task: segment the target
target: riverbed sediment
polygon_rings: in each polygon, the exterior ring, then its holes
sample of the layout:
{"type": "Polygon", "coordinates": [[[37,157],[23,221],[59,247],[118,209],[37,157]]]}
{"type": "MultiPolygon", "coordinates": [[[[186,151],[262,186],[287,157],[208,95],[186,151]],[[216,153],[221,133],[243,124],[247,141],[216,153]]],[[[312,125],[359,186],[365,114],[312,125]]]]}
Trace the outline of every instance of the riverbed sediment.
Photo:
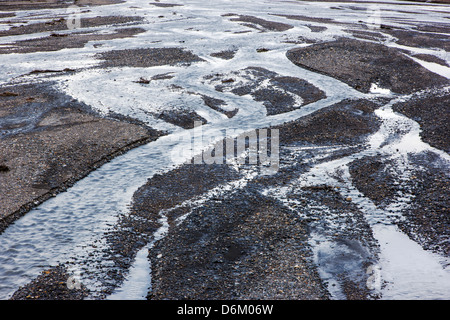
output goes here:
{"type": "MultiPolygon", "coordinates": [[[[147,291],[140,299],[281,300],[382,299],[386,289],[403,294],[382,270],[388,270],[385,259],[390,237],[380,237],[380,228],[391,227],[443,261],[449,257],[448,182],[448,86],[448,49],[444,33],[450,25],[442,16],[449,6],[438,4],[407,3],[389,4],[389,10],[375,4],[344,2],[276,3],[269,9],[239,1],[232,9],[219,2],[216,9],[205,12],[197,1],[158,2],[144,5],[134,1],[94,1],[82,3],[82,29],[69,31],[65,27],[69,17],[59,2],[38,3],[29,8],[19,1],[13,9],[25,16],[22,20],[11,14],[11,4],[0,3],[3,45],[0,54],[6,61],[0,87],[0,230],[17,243],[0,254],[5,270],[0,279],[7,279],[8,272],[20,274],[18,288],[8,279],[3,298],[55,300],[105,299],[122,287],[139,250],[147,250],[149,283],[141,283],[147,291]],[[191,139],[200,122],[206,134],[242,128],[250,132],[267,129],[270,145],[279,147],[279,166],[270,174],[263,174],[261,163],[207,163],[194,161],[183,133],[191,139]],[[77,244],[72,235],[41,239],[74,251],[49,259],[49,266],[37,258],[31,275],[25,266],[11,264],[11,258],[22,264],[25,260],[19,251],[30,249],[32,239],[22,240],[14,224],[31,213],[23,233],[38,237],[28,228],[43,204],[42,211],[70,218],[83,242],[77,244]],[[104,199],[83,202],[83,191],[70,189],[84,180],[99,188],[123,190],[119,200],[99,192],[104,199]],[[77,209],[92,217],[99,213],[97,233],[91,237],[85,235],[86,226],[77,227],[77,209]],[[84,179],[113,160],[111,167],[100,172],[106,176],[84,179]],[[32,8],[39,19],[24,21],[32,8]],[[183,148],[182,153],[173,158],[174,147],[183,148]],[[45,8],[55,11],[48,16],[39,10],[45,8]],[[64,56],[64,52],[71,52],[72,64],[64,56]],[[142,160],[126,158],[133,153],[142,160]],[[120,177],[111,183],[108,175],[120,177]]],[[[435,288],[425,280],[423,298],[445,297],[445,287],[435,288]]],[[[219,143],[222,135],[203,137],[205,143],[219,143]]],[[[50,221],[38,230],[55,230],[50,221]]]]}

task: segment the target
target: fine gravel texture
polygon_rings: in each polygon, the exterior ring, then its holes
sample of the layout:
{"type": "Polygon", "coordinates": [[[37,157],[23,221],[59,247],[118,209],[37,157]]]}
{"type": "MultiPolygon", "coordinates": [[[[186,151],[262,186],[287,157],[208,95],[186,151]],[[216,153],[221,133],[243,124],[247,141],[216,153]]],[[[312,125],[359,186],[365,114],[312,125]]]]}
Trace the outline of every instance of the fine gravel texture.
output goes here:
{"type": "MultiPolygon", "coordinates": [[[[62,8],[66,8],[69,6],[74,4],[75,0],[55,0],[35,1],[19,0],[15,1],[3,0],[0,3],[0,10],[3,11],[29,10],[34,9],[41,9],[62,8]]],[[[82,7],[86,7],[112,4],[124,2],[124,0],[76,0],[76,5],[82,7]]]]}
{"type": "Polygon", "coordinates": [[[409,205],[402,212],[403,219],[397,219],[396,223],[401,230],[428,250],[436,252],[448,257],[450,253],[449,238],[450,224],[448,206],[449,174],[441,160],[433,154],[428,152],[420,155],[410,156],[409,161],[415,165],[408,170],[410,174],[408,179],[398,183],[396,176],[397,164],[379,156],[363,158],[350,164],[350,173],[355,186],[381,208],[393,204],[398,194],[414,195],[409,205]]]}
{"type": "Polygon", "coordinates": [[[95,114],[88,107],[69,98],[54,90],[50,84],[43,84],[7,87],[4,91],[11,94],[0,97],[2,116],[0,123],[0,129],[3,137],[0,141],[0,164],[3,168],[0,181],[0,231],[4,230],[10,223],[50,197],[54,196],[114,157],[132,148],[155,139],[162,134],[158,131],[133,123],[112,118],[108,119],[95,114]]]}
{"type": "Polygon", "coordinates": [[[390,204],[393,200],[395,195],[404,189],[402,185],[395,183],[395,164],[391,161],[387,161],[380,156],[376,156],[372,157],[366,157],[357,161],[352,162],[349,167],[349,171],[352,178],[359,191],[360,191],[368,197],[379,207],[384,207],[390,204]]]}
{"type": "MultiPolygon", "coordinates": [[[[165,90],[181,97],[156,109],[141,109],[148,115],[177,127],[180,131],[192,129],[195,121],[225,129],[227,121],[234,126],[246,121],[262,122],[250,116],[252,109],[265,107],[265,129],[279,130],[279,166],[273,174],[263,176],[260,164],[197,164],[198,157],[179,165],[158,171],[130,195],[127,210],[121,211],[92,243],[83,242],[80,255],[47,267],[30,282],[17,289],[10,300],[65,300],[106,299],[127,280],[139,251],[147,256],[151,281],[144,297],[149,300],[361,300],[382,298],[379,290],[370,285],[372,267],[379,265],[383,247],[374,235],[374,223],[392,224],[425,249],[449,258],[450,254],[449,183],[448,162],[442,154],[449,152],[449,80],[427,69],[409,57],[449,67],[444,55],[449,49],[449,23],[419,20],[423,12],[413,12],[418,3],[399,2],[396,10],[383,10],[383,23],[375,29],[364,24],[370,2],[325,0],[323,12],[289,11],[277,3],[252,13],[250,1],[244,11],[229,5],[203,15],[200,4],[149,1],[140,7],[129,7],[126,15],[99,16],[89,15],[94,6],[118,3],[122,0],[79,0],[75,2],[90,18],[81,17],[81,30],[67,30],[66,16],[57,14],[46,20],[42,11],[34,23],[21,24],[20,10],[65,8],[74,1],[0,1],[0,39],[4,39],[0,53],[12,61],[11,74],[17,71],[16,55],[59,57],[64,49],[81,50],[100,63],[86,67],[38,67],[16,77],[12,83],[0,85],[0,234],[33,208],[62,192],[114,157],[169,133],[155,130],[135,119],[115,114],[99,115],[89,106],[60,92],[52,81],[77,78],[79,72],[134,72],[124,85],[162,88],[158,101],[164,101],[165,90]],[[379,110],[398,98],[391,109],[419,124],[421,140],[431,146],[426,152],[405,153],[386,148],[406,133],[380,117],[379,110]],[[281,124],[291,111],[323,105],[322,109],[281,124]],[[288,58],[286,70],[264,59],[281,53],[288,58]],[[349,85],[341,92],[321,85],[335,79],[349,85]],[[376,133],[386,138],[378,151],[367,141],[376,133]],[[300,67],[318,73],[314,79],[301,78],[300,67]],[[86,282],[82,283],[69,272],[75,265],[86,282]],[[219,22],[213,27],[204,21],[212,16],[219,22]],[[180,78],[192,70],[192,81],[180,78]],[[371,90],[373,85],[385,90],[378,94],[371,90]],[[205,106],[219,113],[211,117],[205,106]],[[327,97],[337,102],[321,105],[327,97]],[[397,19],[398,14],[413,19],[397,19]],[[181,30],[189,31],[182,40],[181,30]],[[247,40],[264,39],[252,44],[247,40]],[[382,219],[373,216],[382,211],[382,219]],[[290,67],[289,75],[281,74],[290,67]]],[[[287,5],[303,7],[303,2],[289,1],[287,5]]]]}
{"type": "Polygon", "coordinates": [[[89,290],[83,285],[77,281],[77,279],[70,275],[64,266],[59,265],[43,272],[35,280],[16,291],[10,300],[82,300],[89,296],[89,290]]]}
{"type": "Polygon", "coordinates": [[[241,192],[224,199],[210,202],[200,208],[192,211],[183,223],[173,228],[168,236],[161,241],[149,252],[153,267],[152,280],[152,290],[149,295],[149,299],[300,299],[327,299],[327,294],[316,271],[310,266],[310,253],[305,245],[307,238],[306,227],[298,217],[272,200],[250,192],[241,192]]]}
{"type": "Polygon", "coordinates": [[[269,21],[259,18],[252,16],[244,15],[240,15],[236,18],[231,18],[230,21],[235,21],[245,23],[243,25],[251,27],[259,30],[260,29],[270,31],[276,31],[280,32],[288,30],[293,28],[293,26],[288,24],[271,21],[269,21]]]}
{"type": "Polygon", "coordinates": [[[164,121],[181,127],[185,129],[191,129],[194,127],[194,123],[197,121],[202,122],[200,123],[205,124],[208,122],[204,118],[198,115],[195,111],[189,110],[173,109],[169,111],[164,110],[161,112],[155,115],[156,118],[164,120],[164,121]]]}
{"type": "Polygon", "coordinates": [[[231,118],[237,114],[238,110],[237,108],[229,111],[223,109],[222,106],[226,105],[226,102],[223,100],[204,95],[201,96],[205,104],[206,105],[212,109],[216,111],[220,112],[224,114],[229,118],[231,118]]]}
{"type": "Polygon", "coordinates": [[[403,211],[404,220],[397,222],[400,228],[413,239],[419,243],[425,248],[448,257],[450,256],[450,216],[449,207],[450,175],[444,164],[432,154],[428,153],[419,157],[415,157],[411,160],[422,170],[415,170],[408,184],[411,193],[415,195],[414,199],[409,210],[403,211]]]}
{"type": "MultiPolygon", "coordinates": [[[[6,36],[30,34],[42,32],[49,32],[64,31],[68,29],[67,23],[68,23],[67,19],[63,18],[59,18],[44,22],[32,23],[27,25],[13,26],[9,29],[0,31],[0,36],[6,36]]],[[[101,27],[116,27],[119,25],[127,25],[138,22],[144,20],[140,17],[124,16],[114,16],[102,17],[98,17],[90,18],[84,18],[82,21],[82,27],[88,28],[101,27]]]]}
{"type": "Polygon", "coordinates": [[[291,111],[313,102],[317,101],[326,97],[325,93],[307,81],[296,77],[282,76],[276,73],[261,67],[248,67],[248,68],[226,74],[216,74],[205,77],[208,83],[215,85],[215,90],[222,92],[230,92],[239,96],[251,95],[255,101],[259,101],[263,103],[267,110],[267,115],[273,115],[291,111]]]}
{"type": "MultiPolygon", "coordinates": [[[[275,198],[263,196],[260,191],[271,187],[290,185],[307,168],[300,159],[292,159],[288,150],[300,143],[347,143],[356,144],[378,129],[377,119],[372,113],[378,103],[362,100],[343,102],[319,112],[313,113],[310,118],[293,121],[277,128],[283,133],[280,137],[280,162],[284,165],[276,175],[249,180],[247,186],[208,197],[199,206],[181,205],[172,210],[160,210],[154,219],[166,216],[170,225],[168,235],[156,243],[149,252],[152,266],[152,286],[148,299],[298,299],[305,300],[330,299],[313,261],[313,255],[307,242],[310,232],[317,230],[329,234],[338,244],[351,249],[352,255],[336,258],[331,271],[339,277],[347,299],[368,299],[374,297],[364,284],[367,280],[366,269],[376,258],[377,247],[364,217],[356,207],[337,193],[333,188],[325,187],[294,189],[289,196],[298,200],[303,205],[289,208],[275,198]],[[323,212],[311,212],[307,207],[320,204],[328,207],[335,226],[328,225],[323,218],[323,212]],[[338,115],[349,120],[345,122],[331,121],[338,115]],[[342,140],[336,140],[335,133],[345,131],[342,140]],[[355,266],[352,270],[345,270],[348,263],[355,266]],[[309,216],[304,221],[300,216],[309,216]]],[[[198,165],[188,165],[176,171],[179,183],[175,189],[170,186],[176,172],[158,177],[159,185],[149,184],[140,191],[139,201],[153,203],[157,197],[167,206],[167,200],[175,197],[172,207],[178,203],[176,196],[186,193],[185,175],[195,174],[207,190],[210,186],[206,185],[198,165]],[[156,189],[160,193],[160,197],[155,196],[156,189]]],[[[147,205],[135,208],[141,214],[156,206],[147,205]]]]}
{"type": "Polygon", "coordinates": [[[446,51],[450,51],[450,44],[448,40],[449,27],[448,26],[442,30],[432,30],[421,28],[423,30],[415,31],[402,29],[390,28],[384,31],[397,39],[396,43],[407,46],[423,48],[427,48],[442,49],[446,51]],[[428,30],[436,32],[423,32],[428,30]]]}
{"type": "Polygon", "coordinates": [[[137,67],[141,68],[165,65],[183,64],[188,65],[194,62],[202,61],[201,58],[189,51],[184,50],[181,48],[151,48],[149,49],[133,49],[115,50],[101,53],[96,57],[99,59],[104,60],[102,67],[137,67]]]}
{"type": "Polygon", "coordinates": [[[359,100],[344,100],[338,103],[313,113],[298,120],[274,127],[272,128],[280,130],[280,143],[288,143],[295,142],[299,140],[319,145],[324,144],[352,144],[357,145],[363,142],[366,137],[371,133],[375,132],[379,126],[379,122],[373,111],[380,106],[380,102],[361,99],[359,100]]]}
{"type": "MultiPolygon", "coordinates": [[[[152,265],[152,289],[148,294],[148,299],[318,299],[322,300],[329,299],[329,295],[313,261],[313,255],[308,244],[309,233],[314,230],[321,230],[335,238],[336,243],[352,249],[352,255],[335,260],[333,271],[341,280],[347,299],[368,299],[372,295],[364,285],[367,280],[365,270],[377,253],[369,228],[365,225],[364,218],[353,205],[329,187],[296,189],[290,195],[304,204],[290,209],[274,198],[263,196],[260,192],[263,188],[280,185],[286,185],[295,180],[305,168],[300,159],[292,161],[287,150],[297,144],[312,141],[327,143],[332,140],[337,128],[332,125],[325,130],[320,126],[322,119],[332,119],[338,114],[354,114],[354,119],[340,124],[348,130],[345,142],[358,142],[377,128],[376,118],[370,115],[376,105],[373,101],[345,101],[335,108],[312,114],[310,119],[301,119],[283,125],[281,161],[285,165],[277,175],[250,181],[246,188],[208,194],[211,189],[244,178],[243,174],[226,165],[184,165],[167,173],[156,175],[135,193],[130,213],[122,217],[107,237],[110,248],[107,255],[119,271],[108,275],[118,281],[124,277],[124,272],[131,264],[136,252],[152,239],[155,231],[161,227],[161,218],[166,217],[168,225],[168,235],[155,243],[149,253],[152,265]],[[324,223],[322,213],[311,213],[307,207],[318,203],[326,204],[337,226],[331,227],[324,223]],[[352,130],[352,123],[366,126],[366,130],[352,130]],[[355,266],[352,270],[345,270],[344,266],[349,263],[355,266]],[[309,136],[304,134],[309,127],[313,132],[309,136]],[[305,214],[310,216],[305,220],[299,217],[305,214]]],[[[19,290],[14,297],[36,297],[42,284],[39,280],[19,290]]]]}
{"type": "Polygon", "coordinates": [[[227,50],[223,51],[211,53],[211,56],[220,58],[226,60],[231,60],[235,55],[237,51],[238,50],[227,50]]]}
{"type": "Polygon", "coordinates": [[[53,33],[49,36],[35,39],[22,40],[15,42],[8,46],[5,46],[0,49],[0,54],[23,53],[58,51],[63,49],[72,48],[82,48],[90,41],[97,41],[117,39],[131,37],[145,31],[144,29],[136,27],[128,27],[126,28],[116,29],[113,33],[104,34],[93,32],[83,32],[67,34],[65,33],[53,33]]]}
{"type": "Polygon", "coordinates": [[[184,165],[165,174],[158,174],[153,177],[135,193],[129,214],[121,216],[118,222],[106,236],[110,247],[109,253],[106,258],[112,261],[119,271],[113,275],[116,280],[122,280],[125,274],[125,270],[130,267],[137,251],[152,239],[155,231],[161,227],[160,212],[165,212],[170,225],[174,224],[176,219],[191,210],[190,199],[200,196],[209,190],[222,184],[238,179],[239,175],[227,166],[223,165],[184,165]]]}
{"type": "Polygon", "coordinates": [[[303,48],[289,50],[287,56],[292,62],[299,66],[337,78],[358,90],[365,93],[369,92],[373,83],[382,88],[390,89],[393,93],[409,94],[419,90],[447,85],[450,81],[429,71],[411,59],[403,55],[399,50],[387,47],[381,44],[350,39],[341,39],[330,42],[317,44],[303,48]]]}

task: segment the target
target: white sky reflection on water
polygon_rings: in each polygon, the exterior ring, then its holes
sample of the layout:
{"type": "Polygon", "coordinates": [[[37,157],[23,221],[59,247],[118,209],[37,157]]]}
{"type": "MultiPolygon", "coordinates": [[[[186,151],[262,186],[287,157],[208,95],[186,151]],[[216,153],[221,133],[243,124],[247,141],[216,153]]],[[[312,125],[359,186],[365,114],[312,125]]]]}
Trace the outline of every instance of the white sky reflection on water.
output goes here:
{"type": "MultiPolygon", "coordinates": [[[[95,7],[83,14],[83,18],[121,14],[145,17],[145,22],[138,25],[147,31],[130,38],[89,42],[84,48],[66,49],[59,51],[3,55],[0,64],[0,84],[40,79],[35,76],[22,76],[36,69],[58,69],[71,68],[82,69],[72,75],[53,77],[61,91],[101,112],[112,111],[139,119],[158,129],[168,130],[172,134],[115,159],[87,177],[68,190],[33,210],[0,235],[0,298],[6,298],[20,286],[28,282],[50,265],[85,256],[95,251],[91,243],[101,244],[103,234],[116,220],[119,212],[125,212],[134,192],[157,172],[166,171],[186,160],[181,157],[173,162],[168,161],[167,154],[175,147],[190,148],[183,136],[191,133],[152,117],[151,112],[175,105],[196,111],[209,121],[204,130],[212,136],[224,129],[252,130],[286,122],[301,117],[345,99],[392,95],[389,91],[374,84],[370,95],[364,95],[337,80],[294,66],[285,56],[286,50],[306,44],[286,43],[301,36],[329,41],[340,36],[351,36],[345,30],[349,26],[292,20],[269,13],[304,15],[310,17],[326,17],[342,22],[357,23],[371,19],[371,10],[353,10],[350,5],[331,3],[280,1],[209,1],[207,8],[204,1],[170,1],[186,5],[169,8],[158,8],[145,1],[132,0],[122,4],[95,7]],[[240,97],[229,93],[220,94],[203,80],[206,75],[242,70],[250,66],[262,67],[282,75],[305,79],[325,92],[327,98],[288,113],[267,117],[263,105],[245,96],[240,97]],[[153,48],[172,47],[183,47],[205,60],[188,66],[162,66],[147,68],[91,68],[102,61],[94,59],[95,54],[112,49],[153,48]],[[237,13],[292,25],[294,28],[281,32],[263,32],[243,26],[222,14],[237,13]],[[226,100],[228,110],[239,109],[238,114],[230,120],[220,113],[204,107],[198,95],[189,95],[187,90],[226,100]],[[153,81],[146,87],[134,82],[141,77],[147,78],[169,72],[173,75],[173,79],[153,81]],[[211,52],[239,49],[232,61],[211,57],[211,52]],[[313,32],[306,25],[329,27],[325,32],[313,32]],[[172,84],[185,88],[178,91],[169,89],[172,84]],[[269,52],[256,52],[261,47],[267,48],[269,52]]],[[[383,297],[394,299],[449,298],[449,271],[441,268],[440,258],[423,250],[390,225],[371,224],[381,247],[380,268],[382,275],[390,284],[383,292],[383,297]],[[403,251],[407,257],[399,255],[403,251]]],[[[374,151],[392,155],[394,150],[400,150],[399,155],[427,150],[437,153],[448,163],[448,155],[420,141],[418,123],[392,112],[388,105],[375,112],[384,121],[379,131],[370,137],[365,154],[359,154],[315,167],[310,171],[318,173],[315,177],[307,176],[308,183],[323,183],[335,169],[345,167],[349,161],[374,151]],[[406,133],[386,143],[391,129],[400,123],[407,129],[406,133]]],[[[415,21],[444,21],[445,14],[439,10],[446,7],[431,4],[408,5],[410,11],[421,11],[421,15],[395,11],[404,8],[387,1],[382,5],[381,19],[388,20],[390,24],[404,27],[415,21]]],[[[122,299],[141,297],[149,285],[148,263],[145,256],[145,248],[138,253],[136,266],[130,270],[130,279],[139,278],[139,284],[128,282],[120,291],[131,295],[111,296],[122,299]]],[[[52,15],[58,17],[65,14],[65,9],[23,11],[9,21],[20,21],[43,18],[52,15]]],[[[389,42],[385,44],[435,56],[450,62],[449,54],[443,50],[405,47],[389,42]]],[[[431,71],[449,78],[449,68],[411,57],[417,62],[431,71]]],[[[2,44],[40,36],[36,34],[2,37],[2,44]]],[[[369,210],[374,206],[361,196],[360,210],[369,210]]],[[[346,180],[350,194],[358,191],[346,180]]],[[[357,7],[365,7],[369,4],[358,3],[357,7]]],[[[384,212],[375,210],[383,218],[384,212]]]]}

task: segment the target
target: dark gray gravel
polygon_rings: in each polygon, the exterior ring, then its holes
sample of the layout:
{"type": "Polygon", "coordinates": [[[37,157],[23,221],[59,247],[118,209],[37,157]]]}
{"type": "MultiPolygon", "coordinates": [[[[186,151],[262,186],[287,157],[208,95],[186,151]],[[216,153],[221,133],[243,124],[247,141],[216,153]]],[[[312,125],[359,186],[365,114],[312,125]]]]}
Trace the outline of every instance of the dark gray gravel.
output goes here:
{"type": "MultiPolygon", "coordinates": [[[[100,262],[112,262],[113,267],[102,273],[104,290],[98,298],[105,298],[123,281],[136,253],[154,238],[154,232],[162,226],[160,218],[166,217],[168,225],[168,235],[156,242],[148,253],[152,268],[152,287],[146,298],[154,300],[167,299],[280,299],[291,300],[330,299],[329,287],[318,271],[325,270],[337,280],[345,299],[378,299],[367,287],[367,267],[378,260],[378,247],[364,214],[348,199],[342,197],[338,189],[327,184],[300,188],[298,178],[312,166],[308,161],[316,156],[312,150],[296,154],[290,151],[300,146],[344,146],[318,161],[326,161],[350,155],[364,148],[365,137],[377,131],[380,124],[373,111],[388,101],[359,99],[342,101],[300,119],[275,127],[280,130],[280,170],[272,176],[257,176],[240,189],[225,191],[222,185],[242,179],[248,167],[239,172],[226,165],[187,164],[153,177],[135,193],[128,213],[123,215],[105,236],[107,247],[100,253],[100,262]],[[335,251],[319,256],[316,264],[310,239],[317,232],[334,245],[335,251]],[[290,187],[284,198],[273,197],[260,192],[266,188],[290,187]],[[213,187],[222,190],[217,195],[206,195],[213,187]]],[[[54,93],[46,83],[38,85],[0,87],[0,148],[1,230],[32,207],[73,183],[112,157],[162,134],[129,119],[112,114],[105,118],[94,114],[88,107],[54,93]]],[[[280,17],[304,22],[314,33],[325,32],[326,28],[309,23],[324,23],[344,26],[354,36],[362,40],[340,39],[291,50],[286,55],[296,65],[334,77],[365,93],[374,82],[401,95],[425,91],[406,102],[397,104],[392,108],[421,124],[423,141],[448,153],[449,95],[440,91],[449,81],[425,69],[404,55],[404,51],[364,40],[381,41],[389,34],[397,37],[398,44],[448,49],[448,42],[440,33],[448,32],[448,26],[424,24],[408,31],[385,25],[375,32],[366,30],[358,23],[342,23],[326,17],[318,18],[292,14],[280,17]]],[[[409,209],[402,212],[404,219],[394,221],[402,230],[426,249],[449,255],[449,179],[447,166],[432,154],[424,153],[410,159],[415,169],[409,171],[409,179],[400,185],[395,178],[395,163],[379,155],[365,157],[350,164],[350,173],[355,187],[378,206],[384,208],[401,192],[414,194],[409,209]]],[[[284,113],[325,98],[325,93],[304,79],[283,76],[263,68],[250,67],[225,74],[213,74],[202,80],[214,83],[216,91],[250,96],[264,105],[269,115],[284,113]],[[244,85],[236,82],[237,75],[252,80],[244,85]],[[303,98],[303,105],[295,105],[293,95],[303,98]],[[262,89],[258,86],[268,79],[271,86],[262,89]]],[[[50,51],[84,46],[87,41],[129,37],[144,31],[137,27],[118,28],[111,34],[76,33],[66,36],[57,34],[65,20],[57,20],[13,29],[2,35],[19,34],[46,30],[55,32],[50,37],[16,42],[14,48],[3,48],[0,53],[50,51]]],[[[203,59],[186,49],[176,48],[146,48],[109,51],[95,56],[102,61],[101,67],[144,67],[181,64],[188,66],[203,59]]],[[[73,289],[68,283],[70,275],[63,264],[45,271],[14,294],[12,300],[39,299],[84,299],[90,294],[83,286],[73,289]]],[[[227,19],[262,32],[284,32],[292,29],[292,25],[233,13],[222,16],[227,19]]],[[[173,111],[155,115],[166,121],[190,129],[194,120],[205,120],[193,111],[173,111]]],[[[85,20],[95,26],[140,22],[124,16],[85,20]]],[[[202,95],[204,104],[232,118],[237,111],[223,111],[225,101],[202,95]]],[[[209,54],[224,60],[233,59],[238,48],[209,54]]],[[[172,78],[172,74],[161,74],[149,79],[135,78],[142,86],[157,80],[172,78]]],[[[34,70],[38,74],[70,73],[78,70],[34,70]]],[[[26,3],[19,0],[15,5],[0,3],[0,9],[22,8],[26,3]]],[[[170,8],[178,4],[152,2],[155,7],[170,8]]],[[[108,4],[109,0],[93,0],[85,3],[108,4]]],[[[421,55],[423,59],[443,63],[435,58],[421,55]]],[[[262,54],[269,50],[262,45],[257,51],[262,54]]],[[[89,265],[91,257],[79,263],[89,265]]],[[[49,7],[62,5],[54,0],[49,7]]],[[[311,40],[298,38],[299,44],[311,40]]],[[[362,10],[355,5],[352,10],[362,10]]]]}
{"type": "Polygon", "coordinates": [[[10,300],[82,300],[89,296],[89,290],[69,274],[64,266],[59,265],[55,267],[44,271],[34,280],[14,293],[10,300]]]}
{"type": "Polygon", "coordinates": [[[421,138],[432,146],[450,153],[450,142],[448,138],[448,134],[450,131],[450,94],[443,92],[433,92],[422,95],[416,99],[409,100],[406,102],[395,104],[392,109],[403,114],[419,123],[421,127],[421,138]]]}
{"type": "Polygon", "coordinates": [[[98,56],[99,59],[105,60],[101,67],[121,67],[125,66],[132,67],[148,67],[164,65],[183,64],[189,65],[194,62],[202,61],[202,59],[189,51],[184,50],[181,48],[150,48],[148,49],[132,49],[116,50],[100,53],[98,56]]]}
{"type": "Polygon", "coordinates": [[[406,94],[433,87],[441,87],[450,83],[450,81],[427,70],[417,63],[403,55],[399,50],[387,47],[381,44],[350,39],[340,39],[331,42],[316,44],[308,47],[290,50],[286,55],[292,62],[299,66],[334,77],[365,93],[369,92],[372,84],[377,84],[381,87],[389,89],[396,93],[406,94]]]}
{"type": "Polygon", "coordinates": [[[311,255],[306,244],[307,239],[306,226],[295,213],[291,212],[273,200],[249,191],[243,191],[224,199],[210,201],[203,206],[194,210],[182,224],[173,227],[170,234],[156,245],[149,253],[153,268],[152,277],[152,289],[149,295],[149,299],[313,299],[327,299],[328,295],[321,283],[317,273],[311,263],[311,255]]]}
{"type": "Polygon", "coordinates": [[[288,30],[293,28],[293,26],[288,24],[271,21],[266,20],[252,16],[244,15],[238,15],[238,17],[236,18],[231,18],[230,21],[235,21],[245,23],[243,25],[255,28],[257,29],[262,28],[262,30],[273,31],[279,31],[279,32],[288,30]]]}
{"type": "Polygon", "coordinates": [[[22,85],[3,87],[0,91],[14,93],[0,97],[0,105],[2,116],[0,120],[0,164],[9,170],[0,171],[0,233],[15,220],[25,214],[31,209],[49,198],[63,191],[95,169],[116,156],[159,137],[162,133],[135,122],[133,123],[122,117],[113,116],[103,117],[96,114],[87,106],[60,93],[53,88],[51,82],[44,82],[34,85],[22,85]],[[115,134],[111,135],[112,130],[115,134]]]}
{"type": "Polygon", "coordinates": [[[276,73],[261,67],[249,67],[242,70],[231,72],[227,74],[216,74],[207,76],[206,80],[213,83],[220,83],[215,85],[215,89],[220,92],[231,92],[237,95],[241,96],[249,94],[253,97],[255,101],[262,101],[267,110],[267,115],[273,115],[291,111],[307,104],[317,101],[326,97],[325,93],[307,81],[296,77],[282,76],[276,73]],[[245,84],[235,80],[236,77],[242,77],[248,80],[245,84]],[[260,87],[262,83],[268,79],[270,84],[266,87],[260,87]],[[299,96],[303,101],[299,104],[294,97],[299,96]]]}
{"type": "Polygon", "coordinates": [[[58,51],[67,48],[82,48],[90,41],[94,41],[109,40],[130,37],[146,31],[144,29],[137,27],[127,27],[118,29],[113,32],[108,34],[100,34],[84,32],[67,34],[52,33],[50,36],[34,39],[16,41],[10,46],[5,46],[0,49],[0,54],[23,53],[58,51]]]}

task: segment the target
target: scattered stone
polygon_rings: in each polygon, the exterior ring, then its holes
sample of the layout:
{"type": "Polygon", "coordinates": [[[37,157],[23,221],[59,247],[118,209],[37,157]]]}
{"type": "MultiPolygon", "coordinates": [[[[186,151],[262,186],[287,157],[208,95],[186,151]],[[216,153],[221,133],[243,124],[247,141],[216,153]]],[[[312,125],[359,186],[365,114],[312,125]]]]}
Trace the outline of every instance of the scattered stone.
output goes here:
{"type": "Polygon", "coordinates": [[[180,4],[164,3],[158,2],[153,2],[148,4],[156,6],[158,7],[162,7],[165,8],[170,7],[182,6],[184,5],[180,4]]]}
{"type": "Polygon", "coordinates": [[[44,271],[33,281],[17,290],[9,300],[82,300],[88,296],[89,291],[77,278],[72,275],[69,275],[67,269],[63,266],[59,265],[55,267],[44,271]]]}
{"type": "Polygon", "coordinates": [[[0,93],[0,97],[14,97],[19,95],[18,93],[10,92],[11,91],[8,91],[0,93]]]}
{"type": "Polygon", "coordinates": [[[152,265],[152,289],[149,293],[148,299],[252,299],[301,299],[305,300],[328,299],[328,295],[319,278],[316,270],[310,266],[311,253],[304,244],[307,239],[305,226],[297,216],[274,201],[251,192],[242,191],[226,198],[219,202],[209,202],[204,206],[196,208],[181,224],[174,226],[169,235],[159,242],[148,252],[152,265]],[[163,258],[157,258],[161,253],[163,258]]]}
{"type": "Polygon", "coordinates": [[[267,109],[268,115],[278,114],[291,111],[308,104],[319,100],[325,97],[325,93],[305,80],[299,78],[284,76],[260,67],[249,67],[242,70],[232,72],[228,75],[216,74],[204,78],[213,84],[221,82],[215,85],[215,89],[220,92],[231,92],[237,95],[241,96],[249,94],[257,101],[262,101],[267,109]],[[243,80],[236,81],[235,76],[243,80]],[[268,80],[270,85],[265,85],[268,80]]]}
{"type": "Polygon", "coordinates": [[[334,41],[312,45],[304,48],[288,50],[287,57],[296,65],[331,76],[350,85],[356,89],[365,93],[369,92],[372,85],[376,84],[381,87],[389,89],[395,93],[408,94],[416,91],[434,87],[439,87],[450,84],[449,80],[429,71],[411,59],[404,56],[400,50],[376,43],[349,39],[341,39],[334,41]]]}
{"type": "Polygon", "coordinates": [[[249,26],[251,26],[251,24],[257,25],[261,27],[265,30],[272,31],[277,31],[279,32],[288,30],[293,28],[293,26],[288,24],[270,21],[269,21],[259,18],[252,16],[245,15],[241,15],[236,18],[233,18],[229,20],[234,21],[249,23],[244,25],[249,26]]]}
{"type": "Polygon", "coordinates": [[[6,47],[0,49],[0,54],[23,53],[58,51],[67,48],[82,48],[90,41],[110,40],[115,39],[130,37],[140,33],[145,32],[145,29],[134,27],[129,27],[127,28],[123,28],[117,29],[113,32],[104,34],[92,32],[85,32],[73,33],[60,37],[50,36],[33,39],[22,40],[12,43],[12,46],[6,47]]]}
{"type": "Polygon", "coordinates": [[[104,60],[102,67],[140,67],[142,68],[155,66],[168,65],[184,64],[188,65],[194,62],[199,62],[204,60],[189,51],[186,51],[181,48],[153,48],[147,49],[141,48],[143,49],[131,49],[115,50],[101,53],[97,55],[98,58],[104,60]]]}
{"type": "Polygon", "coordinates": [[[136,83],[147,84],[151,83],[149,82],[151,81],[146,79],[142,77],[137,81],[134,82],[136,83]]]}
{"type": "Polygon", "coordinates": [[[0,108],[9,112],[0,119],[0,154],[4,163],[15,163],[15,168],[2,176],[0,180],[0,233],[10,224],[25,214],[39,203],[66,189],[91,172],[114,157],[127,151],[132,148],[155,139],[163,134],[140,124],[132,124],[123,119],[102,117],[96,114],[88,107],[71,99],[53,88],[51,83],[36,83],[38,84],[12,86],[11,89],[21,94],[8,99],[15,99],[13,103],[6,101],[0,101],[0,108]],[[5,125],[14,124],[16,120],[22,125],[15,130],[5,130],[5,125]],[[31,104],[25,97],[36,93],[36,98],[31,104]]]}
{"type": "Polygon", "coordinates": [[[178,109],[175,108],[170,110],[164,110],[154,116],[165,121],[172,124],[176,125],[185,129],[193,129],[195,121],[199,121],[203,124],[207,124],[207,120],[202,117],[194,111],[190,110],[178,109]]]}
{"type": "Polygon", "coordinates": [[[235,55],[237,51],[238,50],[227,50],[225,51],[217,52],[209,54],[213,57],[217,57],[226,60],[231,60],[235,55]]]}
{"type": "Polygon", "coordinates": [[[393,110],[403,114],[419,123],[421,127],[420,135],[423,140],[433,146],[446,152],[450,152],[450,142],[447,136],[450,131],[450,114],[449,110],[450,100],[450,94],[443,92],[439,92],[437,93],[428,93],[416,98],[404,102],[398,103],[393,106],[393,110]]]}

